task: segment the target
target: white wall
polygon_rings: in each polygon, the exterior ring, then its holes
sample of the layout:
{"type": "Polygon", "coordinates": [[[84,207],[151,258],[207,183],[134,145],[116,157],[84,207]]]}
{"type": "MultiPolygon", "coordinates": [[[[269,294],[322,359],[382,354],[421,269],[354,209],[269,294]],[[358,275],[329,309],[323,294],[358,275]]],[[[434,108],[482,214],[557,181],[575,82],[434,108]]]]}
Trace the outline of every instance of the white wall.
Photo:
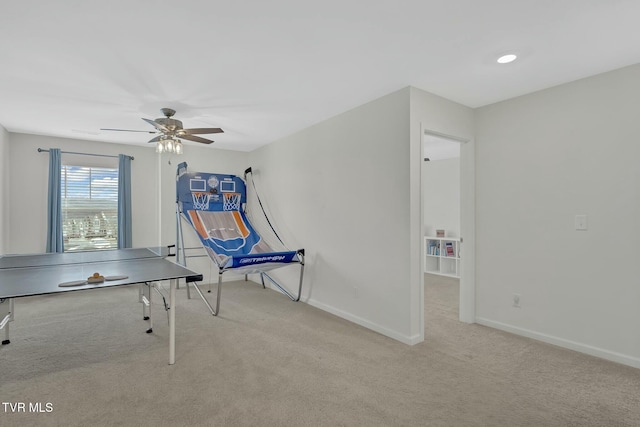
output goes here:
{"type": "MultiPolygon", "coordinates": [[[[310,304],[404,342],[412,341],[408,308],[410,295],[409,282],[409,89],[406,88],[356,108],[249,153],[256,183],[280,235],[291,248],[306,248],[307,262],[302,299],[310,304]]],[[[273,271],[283,284],[292,290],[297,289],[298,277],[297,266],[273,271]]]]}
{"type": "Polygon", "coordinates": [[[640,367],[640,308],[640,294],[638,262],[640,255],[640,171],[638,166],[640,125],[640,64],[481,108],[477,112],[476,178],[477,186],[477,316],[480,323],[518,333],[634,366],[640,367]],[[575,214],[588,214],[588,231],[575,231],[574,225],[575,214]],[[512,294],[520,294],[521,308],[512,307],[512,294]]]}
{"type": "Polygon", "coordinates": [[[6,253],[8,243],[9,217],[8,211],[9,207],[9,182],[10,178],[9,167],[10,163],[9,152],[9,133],[0,125],[0,164],[1,168],[0,177],[0,254],[6,253]]]}
{"type": "Polygon", "coordinates": [[[460,237],[460,158],[425,161],[424,168],[423,187],[424,199],[424,213],[425,235],[436,236],[436,230],[443,229],[446,237],[460,237]]]}
{"type": "MultiPolygon", "coordinates": [[[[49,153],[39,153],[37,149],[59,148],[65,151],[81,152],[110,155],[125,154],[132,155],[135,159],[132,163],[132,201],[133,223],[133,246],[147,246],[157,244],[155,237],[158,216],[156,206],[157,180],[152,177],[156,175],[155,168],[155,154],[152,149],[145,147],[104,143],[24,134],[10,133],[9,151],[11,160],[10,168],[11,182],[9,197],[9,220],[10,224],[8,253],[36,253],[45,251],[46,243],[47,190],[49,153]]],[[[86,161],[99,162],[101,158],[83,156],[86,161]]]]}
{"type": "MultiPolygon", "coordinates": [[[[151,146],[141,146],[125,145],[23,134],[9,133],[9,161],[8,173],[11,178],[11,184],[7,199],[3,198],[3,208],[8,208],[8,220],[11,225],[7,231],[5,252],[16,253],[44,252],[46,243],[46,215],[47,207],[48,153],[39,153],[37,149],[59,148],[66,151],[111,155],[124,154],[132,155],[132,185],[133,247],[174,244],[176,234],[175,205],[175,179],[177,162],[187,161],[190,166],[206,168],[223,169],[222,172],[242,173],[247,154],[188,145],[183,156],[159,156],[151,146]]],[[[80,160],[97,165],[115,160],[101,157],[81,156],[80,160]]],[[[63,153],[63,160],[74,156],[63,153]]]]}
{"type": "Polygon", "coordinates": [[[410,88],[411,100],[410,117],[410,151],[409,155],[410,185],[409,225],[410,261],[409,272],[411,332],[414,342],[421,341],[424,336],[424,278],[422,273],[425,248],[423,243],[424,227],[422,176],[424,172],[423,149],[422,145],[425,133],[437,134],[465,142],[461,144],[460,154],[461,182],[461,202],[460,231],[465,240],[461,245],[460,319],[466,322],[473,322],[475,318],[474,307],[475,307],[473,249],[475,244],[474,233],[475,186],[474,181],[475,144],[473,139],[474,135],[474,110],[462,105],[415,88],[410,88]]]}
{"type": "MultiPolygon", "coordinates": [[[[406,343],[420,343],[424,336],[421,248],[423,231],[421,169],[422,165],[422,137],[427,130],[468,140],[473,138],[473,110],[415,88],[405,88],[340,115],[255,151],[250,154],[258,184],[264,193],[277,228],[292,248],[305,247],[308,252],[307,269],[303,299],[311,304],[406,343]]],[[[277,270],[281,281],[295,287],[297,270],[277,270]]],[[[472,142],[466,149],[466,161],[473,163],[472,142]]]]}

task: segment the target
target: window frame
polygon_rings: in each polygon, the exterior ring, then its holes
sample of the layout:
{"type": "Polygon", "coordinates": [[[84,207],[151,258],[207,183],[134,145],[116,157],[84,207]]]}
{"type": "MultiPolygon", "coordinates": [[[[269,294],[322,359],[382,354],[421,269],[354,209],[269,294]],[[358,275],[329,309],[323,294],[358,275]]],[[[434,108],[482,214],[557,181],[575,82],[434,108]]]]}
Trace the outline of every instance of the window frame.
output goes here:
{"type": "Polygon", "coordinates": [[[118,186],[119,171],[117,166],[103,165],[89,165],[84,162],[72,161],[65,161],[61,166],[61,189],[63,252],[77,252],[118,249],[118,199],[119,195],[118,186]],[[69,193],[73,191],[73,185],[69,184],[75,180],[87,180],[77,188],[83,197],[69,197],[69,193]],[[74,209],[86,211],[73,219],[83,222],[76,227],[68,222],[70,214],[74,209]],[[69,200],[75,200],[76,206],[69,206],[69,200]],[[72,240],[75,246],[71,245],[72,240]]]}

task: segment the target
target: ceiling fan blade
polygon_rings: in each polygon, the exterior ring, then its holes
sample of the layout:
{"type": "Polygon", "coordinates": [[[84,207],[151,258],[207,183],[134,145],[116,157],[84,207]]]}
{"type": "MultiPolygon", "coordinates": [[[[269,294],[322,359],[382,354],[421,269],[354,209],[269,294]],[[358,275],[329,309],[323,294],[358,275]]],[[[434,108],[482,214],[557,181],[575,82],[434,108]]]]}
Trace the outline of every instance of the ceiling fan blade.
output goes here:
{"type": "Polygon", "coordinates": [[[192,135],[177,135],[178,138],[184,139],[192,141],[206,144],[210,144],[214,142],[214,141],[200,137],[192,135]]]}
{"type": "Polygon", "coordinates": [[[193,128],[189,129],[183,129],[178,132],[180,134],[194,135],[195,134],[206,134],[223,133],[224,131],[220,128],[193,128]]]}
{"type": "Polygon", "coordinates": [[[169,132],[169,129],[163,125],[159,124],[152,120],[144,118],[141,119],[155,127],[158,130],[162,132],[169,132]]]}
{"type": "Polygon", "coordinates": [[[102,131],[114,131],[133,132],[149,133],[153,134],[157,132],[154,131],[150,131],[134,130],[119,129],[105,128],[104,128],[99,129],[102,131]]]}

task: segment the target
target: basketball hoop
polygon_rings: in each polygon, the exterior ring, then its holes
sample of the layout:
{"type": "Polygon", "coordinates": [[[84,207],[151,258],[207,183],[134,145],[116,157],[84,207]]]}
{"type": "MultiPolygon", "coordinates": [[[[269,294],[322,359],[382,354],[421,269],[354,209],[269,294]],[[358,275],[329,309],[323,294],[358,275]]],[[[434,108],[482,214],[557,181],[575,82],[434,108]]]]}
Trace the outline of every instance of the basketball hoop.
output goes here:
{"type": "Polygon", "coordinates": [[[210,193],[200,192],[192,192],[193,209],[198,210],[208,210],[209,208],[210,193]]]}
{"type": "Polygon", "coordinates": [[[240,210],[240,205],[241,193],[223,193],[223,211],[231,211],[236,210],[236,211],[240,210]]]}

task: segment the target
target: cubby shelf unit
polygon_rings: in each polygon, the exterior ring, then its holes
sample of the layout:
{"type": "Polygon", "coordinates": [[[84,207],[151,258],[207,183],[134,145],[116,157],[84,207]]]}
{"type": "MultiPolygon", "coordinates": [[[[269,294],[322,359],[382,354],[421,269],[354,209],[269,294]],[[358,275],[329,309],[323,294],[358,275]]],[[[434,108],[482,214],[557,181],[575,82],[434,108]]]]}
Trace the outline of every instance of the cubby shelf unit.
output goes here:
{"type": "Polygon", "coordinates": [[[460,239],[451,237],[438,237],[426,236],[424,239],[425,250],[424,271],[427,273],[459,278],[460,276],[460,239]]]}

